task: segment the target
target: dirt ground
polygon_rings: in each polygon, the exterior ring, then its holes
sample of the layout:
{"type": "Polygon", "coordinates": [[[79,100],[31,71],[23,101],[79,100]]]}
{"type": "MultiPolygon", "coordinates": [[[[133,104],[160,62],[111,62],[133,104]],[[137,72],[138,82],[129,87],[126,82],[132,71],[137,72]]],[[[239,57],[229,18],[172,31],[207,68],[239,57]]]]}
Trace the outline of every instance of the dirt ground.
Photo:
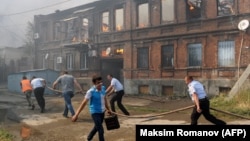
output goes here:
{"type": "MultiPolygon", "coordinates": [[[[85,141],[87,136],[93,125],[88,109],[88,107],[85,107],[78,118],[77,122],[71,122],[70,118],[64,118],[62,114],[64,107],[64,103],[63,98],[59,95],[54,96],[46,96],[46,109],[45,113],[40,113],[40,109],[36,106],[35,110],[29,110],[24,96],[20,101],[12,103],[12,113],[20,119],[19,121],[10,120],[10,116],[7,116],[6,120],[1,126],[15,136],[14,141],[77,141],[81,140],[85,141]],[[24,129],[27,129],[27,138],[20,137],[25,134],[24,129]]],[[[123,99],[123,102],[132,116],[123,116],[120,110],[116,107],[121,128],[113,130],[107,130],[105,124],[103,124],[105,131],[105,137],[106,141],[135,141],[135,124],[162,124],[166,125],[177,124],[189,124],[190,118],[191,108],[185,109],[182,108],[190,106],[193,104],[189,98],[169,100],[163,97],[149,96],[131,96],[126,95],[123,99]]],[[[77,109],[84,96],[78,93],[72,100],[75,110],[77,109]]],[[[198,124],[211,124],[201,117],[198,124]]],[[[232,120],[226,116],[220,115],[219,116],[228,122],[232,120]]],[[[98,141],[98,135],[97,133],[92,141],[98,141]]]]}

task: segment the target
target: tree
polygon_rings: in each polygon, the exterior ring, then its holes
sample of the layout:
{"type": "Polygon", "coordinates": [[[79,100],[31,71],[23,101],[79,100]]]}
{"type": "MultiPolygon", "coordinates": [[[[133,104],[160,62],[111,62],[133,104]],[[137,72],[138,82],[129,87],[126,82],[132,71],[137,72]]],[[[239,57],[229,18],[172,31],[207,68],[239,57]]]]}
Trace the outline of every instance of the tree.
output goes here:
{"type": "Polygon", "coordinates": [[[26,37],[24,43],[24,48],[25,46],[27,50],[24,50],[29,54],[31,54],[32,64],[33,65],[32,68],[34,68],[35,64],[35,47],[34,32],[34,24],[32,22],[28,22],[27,25],[26,33],[25,35],[26,37]]]}

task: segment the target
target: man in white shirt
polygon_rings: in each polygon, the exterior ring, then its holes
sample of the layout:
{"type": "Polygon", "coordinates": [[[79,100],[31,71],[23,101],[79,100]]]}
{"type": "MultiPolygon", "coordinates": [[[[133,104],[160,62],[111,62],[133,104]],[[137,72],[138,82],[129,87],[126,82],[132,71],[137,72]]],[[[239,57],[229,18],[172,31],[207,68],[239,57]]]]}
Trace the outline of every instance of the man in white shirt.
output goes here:
{"type": "Polygon", "coordinates": [[[126,115],[130,115],[129,113],[123,105],[122,102],[122,98],[124,95],[124,91],[123,86],[120,82],[120,81],[115,78],[110,74],[108,74],[107,77],[107,79],[111,81],[111,83],[109,87],[107,88],[106,93],[109,93],[107,94],[109,97],[112,93],[112,96],[110,100],[111,109],[114,113],[115,111],[115,101],[117,101],[117,104],[121,111],[126,115]],[[113,93],[114,92],[116,93],[113,93]]]}
{"type": "Polygon", "coordinates": [[[39,106],[41,110],[41,113],[44,113],[45,109],[45,103],[44,94],[46,83],[45,79],[41,78],[36,78],[36,76],[33,76],[31,80],[31,85],[34,92],[35,97],[39,106]]]}
{"type": "Polygon", "coordinates": [[[185,78],[185,82],[188,86],[188,88],[189,94],[195,106],[194,107],[191,116],[191,125],[196,125],[198,124],[198,120],[201,114],[209,121],[216,125],[225,125],[227,124],[223,121],[219,119],[218,119],[210,113],[210,103],[203,85],[198,81],[195,80],[194,81],[192,76],[186,76],[185,78]]]}

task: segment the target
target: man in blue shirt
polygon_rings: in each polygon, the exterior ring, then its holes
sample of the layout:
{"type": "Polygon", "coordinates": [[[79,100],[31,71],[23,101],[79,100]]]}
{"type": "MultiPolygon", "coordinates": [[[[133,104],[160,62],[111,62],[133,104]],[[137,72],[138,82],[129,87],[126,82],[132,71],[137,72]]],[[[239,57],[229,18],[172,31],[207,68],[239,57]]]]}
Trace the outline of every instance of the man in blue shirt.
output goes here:
{"type": "Polygon", "coordinates": [[[88,141],[92,140],[97,131],[99,136],[99,141],[104,141],[104,130],[102,125],[104,118],[105,114],[105,110],[107,110],[110,114],[110,110],[107,102],[105,88],[102,84],[102,78],[99,76],[94,76],[92,79],[94,86],[89,89],[86,94],[85,97],[82,102],[74,116],[73,115],[72,120],[74,123],[77,119],[80,113],[89,101],[90,101],[89,106],[89,110],[91,114],[92,118],[94,122],[94,126],[90,132],[87,138],[88,141]]]}
{"type": "Polygon", "coordinates": [[[210,110],[210,103],[206,93],[204,87],[199,81],[193,80],[193,77],[191,76],[186,76],[185,78],[185,82],[188,86],[188,88],[189,94],[191,98],[195,105],[192,112],[191,117],[191,125],[196,125],[198,124],[198,120],[201,114],[209,121],[216,125],[225,125],[227,124],[223,121],[219,119],[218,119],[212,115],[211,114],[209,108],[210,110]]]}

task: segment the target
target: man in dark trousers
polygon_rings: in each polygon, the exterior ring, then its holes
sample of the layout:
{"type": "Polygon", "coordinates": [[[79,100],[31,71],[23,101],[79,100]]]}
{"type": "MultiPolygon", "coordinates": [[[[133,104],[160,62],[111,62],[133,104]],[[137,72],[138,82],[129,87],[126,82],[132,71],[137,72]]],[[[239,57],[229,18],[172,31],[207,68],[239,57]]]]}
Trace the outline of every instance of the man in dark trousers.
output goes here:
{"type": "Polygon", "coordinates": [[[55,89],[57,84],[60,83],[62,87],[62,94],[64,98],[65,104],[65,108],[63,114],[64,117],[68,118],[68,111],[70,111],[72,116],[74,116],[75,113],[71,100],[73,98],[74,94],[74,85],[76,85],[82,94],[83,91],[80,85],[74,76],[67,73],[69,72],[65,71],[64,71],[61,76],[58,77],[53,84],[53,89],[55,89]]]}
{"type": "Polygon", "coordinates": [[[22,80],[20,82],[20,86],[22,90],[22,91],[25,95],[28,103],[30,104],[28,105],[32,107],[31,110],[34,110],[35,106],[32,98],[32,88],[30,80],[26,78],[28,77],[24,76],[23,76],[22,80]]]}
{"type": "Polygon", "coordinates": [[[106,93],[109,93],[106,95],[110,96],[112,93],[112,96],[110,100],[111,109],[114,113],[115,111],[115,101],[117,101],[117,104],[121,111],[126,115],[130,115],[129,113],[123,105],[122,102],[122,98],[124,95],[124,90],[123,86],[120,82],[120,81],[115,78],[110,74],[108,74],[107,77],[108,80],[111,81],[110,86],[107,88],[106,93]],[[113,93],[114,92],[116,93],[113,93]]]}
{"type": "Polygon", "coordinates": [[[192,76],[186,76],[185,78],[185,82],[188,86],[188,88],[189,94],[192,100],[193,101],[195,106],[194,107],[191,116],[191,125],[196,125],[198,124],[198,120],[201,114],[209,121],[216,125],[226,125],[226,122],[225,122],[221,120],[216,118],[215,116],[211,115],[210,110],[210,102],[208,98],[207,99],[207,95],[203,85],[198,81],[195,80],[194,81],[192,76]]]}
{"type": "Polygon", "coordinates": [[[106,109],[109,114],[110,112],[110,110],[107,102],[106,93],[105,89],[106,90],[105,86],[102,85],[102,77],[98,76],[93,76],[92,81],[94,85],[88,90],[85,96],[77,110],[74,116],[71,118],[72,122],[75,122],[77,120],[80,113],[84,108],[87,104],[89,101],[89,111],[93,120],[94,126],[88,135],[87,140],[90,141],[91,141],[98,131],[99,141],[104,141],[104,131],[103,126],[102,124],[104,120],[105,113],[106,109]]]}
{"type": "Polygon", "coordinates": [[[44,94],[46,83],[45,79],[41,78],[37,78],[36,76],[33,76],[31,80],[31,85],[34,92],[35,97],[39,106],[41,110],[41,113],[44,113],[45,111],[45,103],[44,94]]]}

